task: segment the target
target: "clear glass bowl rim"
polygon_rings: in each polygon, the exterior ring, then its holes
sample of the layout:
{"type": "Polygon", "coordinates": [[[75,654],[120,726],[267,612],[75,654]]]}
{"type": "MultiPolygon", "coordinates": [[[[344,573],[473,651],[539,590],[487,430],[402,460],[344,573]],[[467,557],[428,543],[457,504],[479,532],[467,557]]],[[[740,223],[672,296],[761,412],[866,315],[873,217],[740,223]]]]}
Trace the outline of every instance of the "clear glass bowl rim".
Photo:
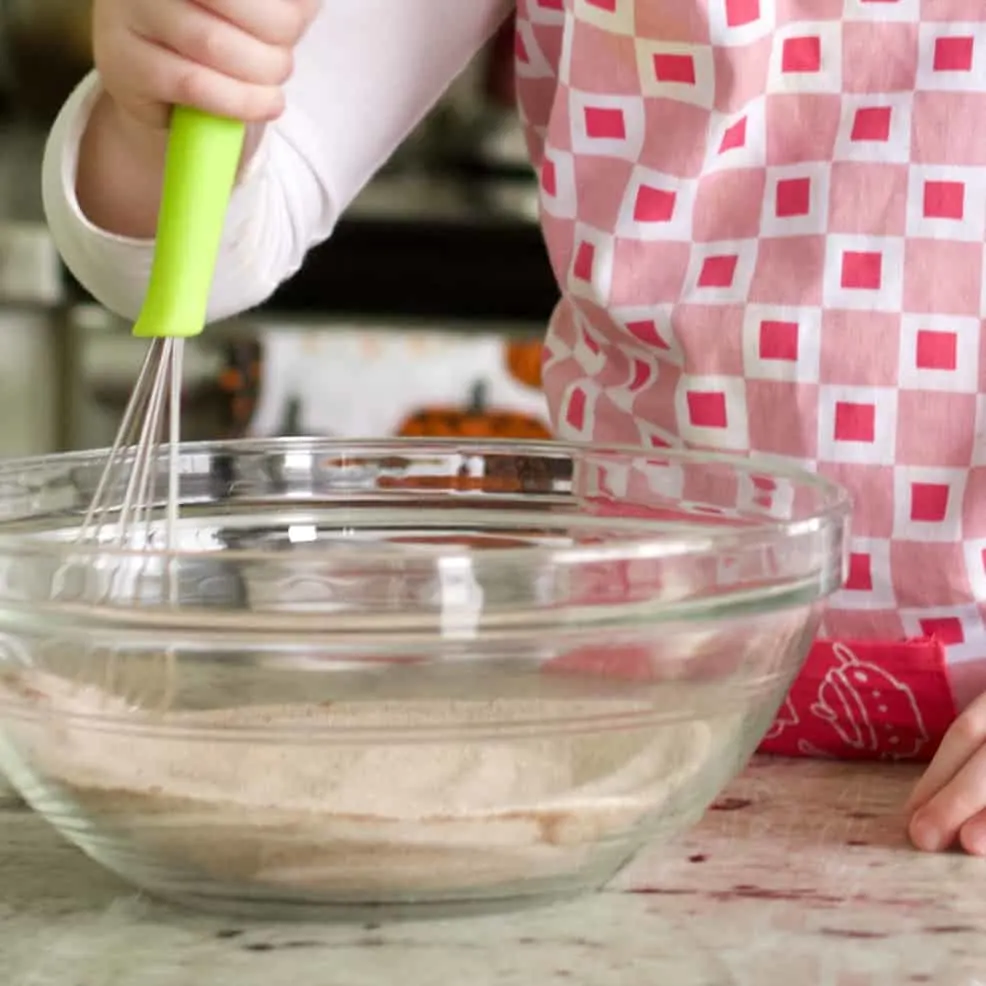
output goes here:
{"type": "MultiPolygon", "coordinates": [[[[544,546],[500,547],[494,552],[482,552],[484,567],[518,568],[538,562],[562,566],[596,562],[614,562],[702,555],[748,549],[806,535],[819,535],[847,524],[852,506],[848,492],[829,480],[807,471],[725,453],[673,449],[651,449],[630,445],[558,441],[491,439],[336,439],[295,437],[270,439],[243,439],[181,443],[179,454],[183,457],[224,454],[239,455],[288,451],[342,459],[425,458],[435,456],[502,454],[549,457],[586,455],[615,462],[648,459],[685,465],[721,467],[751,476],[783,480],[817,492],[821,508],[807,516],[789,520],[766,517],[748,518],[742,527],[708,524],[700,534],[693,528],[685,538],[669,538],[665,521],[651,521],[639,516],[597,518],[598,527],[627,528],[627,535],[587,547],[544,546]]],[[[133,557],[194,560],[215,554],[208,549],[143,549],[103,543],[53,539],[44,532],[5,531],[8,521],[0,520],[0,552],[80,558],[91,556],[107,559],[133,557]]],[[[0,462],[0,484],[26,479],[59,467],[66,469],[103,466],[111,450],[106,448],[13,459],[0,462]]],[[[393,560],[393,547],[362,543],[350,552],[352,559],[367,567],[393,560]]],[[[270,560],[269,552],[230,547],[222,552],[224,560],[233,564],[270,560]]],[[[459,557],[476,554],[466,546],[449,544],[426,553],[433,563],[436,557],[459,557]]],[[[445,490],[410,489],[408,495],[443,495],[445,490]]],[[[346,561],[347,548],[334,546],[333,557],[346,561]]],[[[297,545],[293,556],[301,561],[309,552],[297,545]]],[[[8,497],[0,488],[0,504],[8,497]]],[[[304,500],[292,504],[303,508],[304,500]]]]}

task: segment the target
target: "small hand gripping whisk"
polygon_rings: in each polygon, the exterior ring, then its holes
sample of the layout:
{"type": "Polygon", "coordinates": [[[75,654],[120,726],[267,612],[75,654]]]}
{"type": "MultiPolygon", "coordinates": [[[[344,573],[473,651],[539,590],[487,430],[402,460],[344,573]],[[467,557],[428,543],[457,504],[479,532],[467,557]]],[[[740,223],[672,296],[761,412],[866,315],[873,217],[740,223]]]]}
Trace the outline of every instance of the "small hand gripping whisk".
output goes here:
{"type": "MultiPolygon", "coordinates": [[[[229,202],[243,148],[245,128],[241,122],[209,115],[186,107],[176,107],[172,114],[154,258],[146,297],[132,334],[152,341],[75,543],[126,551],[126,563],[118,556],[112,559],[107,572],[100,572],[87,554],[82,599],[88,606],[128,598],[139,604],[145,578],[165,579],[168,603],[178,602],[178,570],[173,558],[177,548],[180,495],[179,450],[182,370],[184,341],[202,333],[229,202]],[[165,572],[160,571],[161,552],[168,559],[165,572]],[[146,559],[130,552],[147,552],[146,559]]],[[[105,670],[109,690],[114,690],[115,660],[111,654],[105,670]]]]}

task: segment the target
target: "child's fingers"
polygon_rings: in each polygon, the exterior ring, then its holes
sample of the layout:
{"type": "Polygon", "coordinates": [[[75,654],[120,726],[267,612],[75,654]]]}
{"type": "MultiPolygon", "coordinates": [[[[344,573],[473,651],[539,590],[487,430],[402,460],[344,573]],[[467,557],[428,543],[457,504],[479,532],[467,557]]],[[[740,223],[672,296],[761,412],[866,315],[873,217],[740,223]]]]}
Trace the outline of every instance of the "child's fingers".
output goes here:
{"type": "Polygon", "coordinates": [[[143,102],[148,105],[158,101],[164,104],[192,106],[203,111],[252,123],[266,122],[277,117],[283,109],[283,95],[279,86],[258,85],[242,82],[209,68],[194,64],[174,52],[146,40],[134,37],[130,50],[133,68],[128,81],[133,96],[126,101],[127,109],[132,110],[143,102]]]}
{"type": "Polygon", "coordinates": [[[963,826],[986,809],[986,747],[979,747],[948,783],[943,787],[921,808],[912,816],[908,829],[911,838],[917,848],[930,852],[945,850],[956,841],[963,826]]]}
{"type": "Polygon", "coordinates": [[[932,762],[912,792],[904,807],[905,811],[909,813],[920,809],[958,773],[973,754],[986,743],[986,696],[981,696],[958,717],[944,738],[932,762]]]}
{"type": "Polygon", "coordinates": [[[971,855],[980,856],[986,855],[986,811],[981,811],[961,827],[959,834],[959,841],[965,851],[971,855]]]}
{"type": "Polygon", "coordinates": [[[292,46],[296,44],[313,18],[318,8],[318,0],[197,0],[201,7],[212,12],[269,45],[278,46],[292,46]]]}
{"type": "Polygon", "coordinates": [[[246,83],[263,86],[276,86],[284,84],[290,76],[292,67],[292,52],[290,48],[268,44],[234,24],[194,4],[160,2],[144,7],[134,28],[141,36],[215,72],[246,83]]]}

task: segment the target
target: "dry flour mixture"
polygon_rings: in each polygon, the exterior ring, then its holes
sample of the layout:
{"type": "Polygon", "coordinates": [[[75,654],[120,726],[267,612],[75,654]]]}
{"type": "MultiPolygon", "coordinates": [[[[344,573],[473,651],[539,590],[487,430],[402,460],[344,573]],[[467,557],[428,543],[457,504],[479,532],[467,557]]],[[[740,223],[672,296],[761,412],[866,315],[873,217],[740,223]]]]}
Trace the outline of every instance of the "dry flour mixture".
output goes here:
{"type": "Polygon", "coordinates": [[[107,821],[143,858],[152,853],[162,864],[227,883],[258,883],[290,890],[361,894],[431,892],[445,888],[472,888],[564,874],[588,863],[593,845],[623,836],[716,757],[728,756],[723,744],[736,738],[735,716],[715,727],[699,722],[643,729],[492,741],[290,743],[235,735],[236,729],[301,725],[382,730],[412,727],[449,727],[465,722],[510,722],[625,714],[647,708],[629,701],[507,699],[488,703],[445,700],[334,703],[326,705],[251,706],[206,712],[176,712],[154,719],[169,732],[142,735],[126,727],[148,719],[106,692],[35,671],[6,680],[4,697],[52,714],[34,719],[12,719],[5,727],[36,770],[63,788],[85,813],[107,821]],[[96,726],[77,717],[84,713],[115,717],[114,729],[96,726]],[[181,727],[215,729],[215,739],[181,734],[181,727]]]}

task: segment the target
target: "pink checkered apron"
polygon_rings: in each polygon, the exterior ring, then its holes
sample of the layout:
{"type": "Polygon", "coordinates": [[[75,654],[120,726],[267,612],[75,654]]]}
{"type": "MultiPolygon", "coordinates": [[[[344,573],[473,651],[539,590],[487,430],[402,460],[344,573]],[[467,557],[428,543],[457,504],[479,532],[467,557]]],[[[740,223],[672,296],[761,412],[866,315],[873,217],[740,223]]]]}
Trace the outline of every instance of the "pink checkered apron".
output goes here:
{"type": "Polygon", "coordinates": [[[785,753],[928,759],[961,706],[986,686],[986,357],[979,344],[986,310],[986,2],[982,0],[519,0],[516,49],[519,100],[540,182],[543,224],[551,260],[563,294],[548,333],[545,384],[556,428],[562,437],[729,450],[814,469],[849,488],[856,501],[849,582],[828,607],[821,636],[764,746],[785,753]]]}

